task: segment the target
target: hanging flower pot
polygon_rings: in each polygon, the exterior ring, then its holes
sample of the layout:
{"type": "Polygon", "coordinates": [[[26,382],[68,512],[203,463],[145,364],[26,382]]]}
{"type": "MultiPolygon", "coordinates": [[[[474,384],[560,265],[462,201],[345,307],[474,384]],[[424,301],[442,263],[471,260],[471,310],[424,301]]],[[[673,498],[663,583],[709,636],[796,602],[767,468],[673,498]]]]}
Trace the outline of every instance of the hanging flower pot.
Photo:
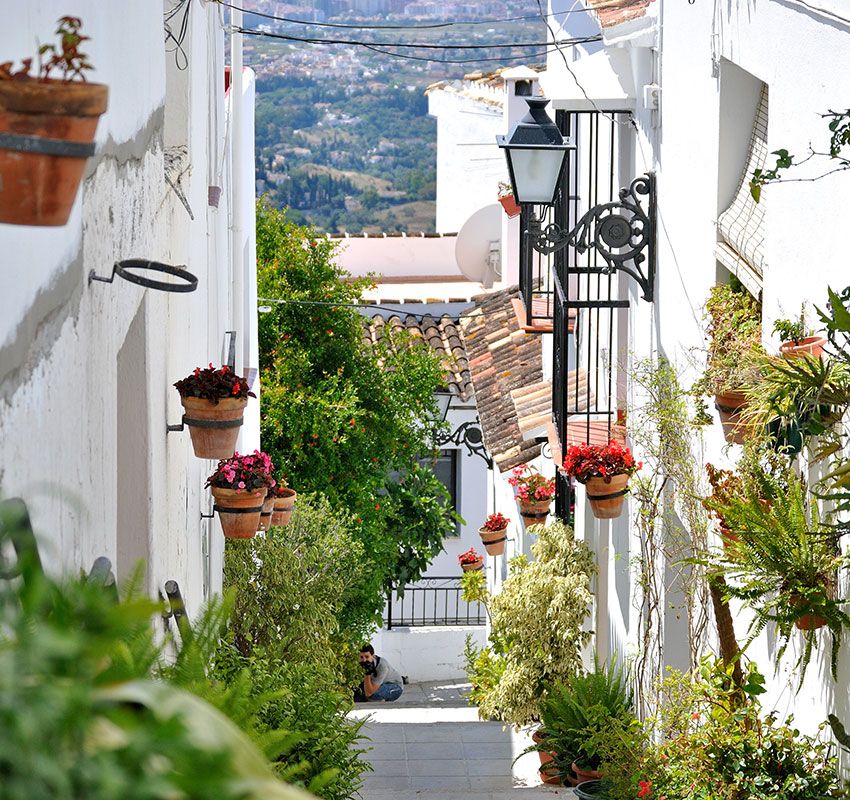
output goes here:
{"type": "Polygon", "coordinates": [[[273,494],[267,494],[263,501],[262,508],[260,515],[257,530],[259,532],[267,531],[271,527],[272,521],[273,511],[275,503],[275,498],[273,494]]]}
{"type": "Polygon", "coordinates": [[[223,532],[226,538],[253,538],[260,527],[260,518],[266,493],[265,489],[250,491],[211,487],[211,492],[215,501],[214,510],[218,512],[223,532]]]}
{"type": "Polygon", "coordinates": [[[479,571],[483,569],[484,565],[484,558],[473,548],[471,548],[459,556],[458,560],[461,567],[464,572],[475,571],[479,571]]]}
{"type": "Polygon", "coordinates": [[[513,218],[517,216],[521,213],[521,208],[512,194],[499,197],[499,201],[508,217],[513,218]]]}
{"type": "Polygon", "coordinates": [[[723,393],[715,394],[715,408],[717,409],[727,443],[743,444],[751,433],[751,427],[742,422],[742,413],[746,406],[746,397],[742,391],[730,391],[723,393]]]}
{"type": "Polygon", "coordinates": [[[293,489],[278,485],[275,489],[274,508],[271,522],[272,526],[284,526],[289,524],[295,505],[297,494],[293,489]]]}
{"type": "Polygon", "coordinates": [[[555,478],[545,478],[534,468],[525,464],[514,468],[508,482],[515,490],[515,499],[519,502],[521,516],[525,525],[544,524],[548,515],[551,500],[555,493],[555,478]]]}
{"type": "MultiPolygon", "coordinates": [[[[561,785],[562,781],[555,760],[555,754],[542,749],[537,750],[540,762],[539,774],[543,783],[550,785],[561,785]]],[[[537,731],[532,732],[532,739],[537,746],[543,743],[546,739],[537,731]]]]}
{"type": "Polygon", "coordinates": [[[786,358],[794,358],[808,355],[817,358],[821,357],[825,346],[827,342],[826,338],[822,336],[808,336],[796,341],[791,341],[783,342],[780,346],[780,352],[786,358]]]}
{"type": "Polygon", "coordinates": [[[630,477],[643,466],[635,461],[630,449],[612,439],[607,445],[601,446],[583,444],[569,447],[563,463],[564,472],[571,478],[585,484],[588,498],[594,518],[603,519],[612,519],[621,516],[630,477]]]}
{"type": "Polygon", "coordinates": [[[183,422],[189,429],[195,455],[200,458],[221,459],[228,458],[234,454],[248,397],[254,397],[245,380],[239,377],[226,365],[215,369],[211,362],[205,370],[198,367],[190,375],[174,384],[181,396],[181,402],[185,411],[183,422]]]}
{"type": "MultiPolygon", "coordinates": [[[[273,477],[273,466],[268,454],[257,451],[250,455],[236,453],[230,458],[219,461],[216,471],[206,480],[215,501],[214,510],[218,512],[224,534],[228,538],[253,538],[260,527],[266,495],[277,484],[273,477]]],[[[270,520],[273,497],[267,514],[270,520]]]]}
{"type": "Polygon", "coordinates": [[[85,82],[83,72],[92,68],[77,48],[86,37],[79,35],[80,19],[64,16],[59,22],[60,45],[45,45],[39,52],[40,73],[37,77],[28,75],[32,59],[25,59],[21,70],[13,73],[11,63],[0,67],[0,222],[21,225],[60,226],[67,222],[89,157],[94,154],[94,138],[99,118],[107,109],[108,89],[105,85],[85,82]],[[62,73],[64,79],[54,79],[49,76],[54,70],[62,73]]]}
{"type": "Polygon", "coordinates": [[[523,500],[519,500],[520,511],[523,521],[526,526],[544,524],[549,514],[550,504],[550,500],[546,499],[541,501],[523,500]]]}
{"type": "Polygon", "coordinates": [[[507,539],[507,531],[510,520],[500,513],[490,514],[484,524],[479,530],[479,534],[487,552],[490,556],[495,556],[503,554],[505,549],[505,543],[507,539]]]}
{"type": "MultiPolygon", "coordinates": [[[[795,625],[799,630],[808,631],[812,631],[826,626],[827,620],[823,617],[809,612],[800,614],[795,621],[795,625]]],[[[811,605],[803,595],[793,594],[789,598],[789,603],[792,607],[803,609],[811,605]]]]}

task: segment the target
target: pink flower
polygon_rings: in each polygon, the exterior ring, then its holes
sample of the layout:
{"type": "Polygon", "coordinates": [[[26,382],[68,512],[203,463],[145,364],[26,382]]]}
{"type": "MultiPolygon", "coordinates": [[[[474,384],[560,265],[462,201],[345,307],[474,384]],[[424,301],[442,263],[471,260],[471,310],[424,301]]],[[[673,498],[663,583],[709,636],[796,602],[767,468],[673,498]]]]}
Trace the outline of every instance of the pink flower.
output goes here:
{"type": "Polygon", "coordinates": [[[244,489],[246,485],[244,481],[240,481],[237,485],[239,489],[244,489]]]}

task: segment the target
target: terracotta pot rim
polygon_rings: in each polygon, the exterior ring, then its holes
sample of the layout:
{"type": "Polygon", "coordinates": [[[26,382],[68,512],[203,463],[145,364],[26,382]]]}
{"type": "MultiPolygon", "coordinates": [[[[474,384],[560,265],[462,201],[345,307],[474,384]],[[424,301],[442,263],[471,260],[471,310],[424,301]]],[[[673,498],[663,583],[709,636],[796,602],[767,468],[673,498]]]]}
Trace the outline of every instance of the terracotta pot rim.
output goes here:
{"type": "Polygon", "coordinates": [[[808,336],[796,341],[781,342],[780,347],[780,352],[791,352],[799,350],[807,350],[817,346],[824,346],[827,342],[827,337],[819,335],[808,336]]]}
{"type": "Polygon", "coordinates": [[[479,534],[496,534],[505,532],[509,526],[507,525],[502,528],[496,529],[488,529],[483,526],[479,528],[479,534]]]}
{"type": "Polygon", "coordinates": [[[267,489],[263,488],[255,490],[240,490],[222,487],[211,486],[210,490],[213,496],[219,496],[225,498],[250,498],[255,500],[261,497],[265,497],[267,493],[267,489]]]}
{"type": "Polygon", "coordinates": [[[275,496],[275,501],[285,501],[297,496],[297,492],[290,488],[286,487],[280,491],[288,493],[283,496],[275,496]]]}
{"type": "Polygon", "coordinates": [[[212,409],[234,410],[238,408],[244,408],[247,404],[247,398],[239,398],[227,397],[219,398],[217,403],[206,398],[195,397],[190,395],[181,395],[181,404],[185,407],[191,406],[196,407],[208,407],[212,409]]]}
{"type": "Polygon", "coordinates": [[[43,81],[34,77],[0,81],[0,110],[16,113],[53,116],[100,117],[107,109],[109,88],[106,84],[81,81],[73,81],[67,82],[60,79],[48,79],[43,81]]]}

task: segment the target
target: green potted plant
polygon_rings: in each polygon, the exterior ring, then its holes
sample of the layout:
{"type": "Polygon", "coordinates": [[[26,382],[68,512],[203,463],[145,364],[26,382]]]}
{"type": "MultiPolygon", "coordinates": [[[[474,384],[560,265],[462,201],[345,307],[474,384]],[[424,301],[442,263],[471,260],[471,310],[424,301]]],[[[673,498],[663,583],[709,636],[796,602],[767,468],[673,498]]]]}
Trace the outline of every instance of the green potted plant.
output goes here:
{"type": "Polygon", "coordinates": [[[484,566],[484,558],[474,548],[470,548],[459,556],[458,560],[463,572],[476,571],[482,570],[484,566]]]}
{"type": "Polygon", "coordinates": [[[271,520],[271,526],[284,526],[290,523],[297,496],[297,493],[292,489],[288,487],[286,479],[283,475],[279,475],[276,485],[273,488],[271,493],[274,499],[273,512],[271,520]]]}
{"type": "Polygon", "coordinates": [[[258,530],[265,497],[269,488],[273,488],[276,483],[272,475],[274,470],[269,455],[256,451],[250,455],[242,455],[235,453],[231,458],[220,460],[215,471],[206,481],[215,501],[214,510],[218,512],[224,535],[228,538],[253,538],[258,530]]]}
{"type": "Polygon", "coordinates": [[[727,592],[730,597],[740,599],[753,609],[755,617],[750,627],[750,642],[770,623],[775,623],[780,642],[777,658],[781,658],[795,628],[805,632],[805,646],[797,662],[801,683],[816,641],[815,629],[828,626],[832,636],[832,668],[834,676],[843,628],[850,627],[850,619],[835,592],[837,572],[848,565],[848,558],[841,553],[838,542],[842,529],[834,527],[819,511],[817,499],[809,497],[802,480],[791,480],[786,496],[779,501],[767,503],[751,489],[744,498],[734,497],[722,506],[722,514],[728,526],[738,536],[735,545],[718,554],[712,566],[713,570],[727,578],[727,592]]]}
{"type": "Polygon", "coordinates": [[[513,469],[508,481],[515,491],[515,498],[520,506],[520,512],[526,525],[543,524],[548,516],[551,501],[555,494],[555,479],[546,478],[539,473],[537,469],[527,464],[523,464],[513,469]]]}
{"type": "Polygon", "coordinates": [[[174,384],[180,395],[185,412],[183,422],[189,429],[195,455],[200,458],[228,458],[234,453],[248,397],[255,397],[246,380],[238,376],[226,365],[215,369],[211,362],[207,368],[196,367],[190,375],[174,384]]]}
{"type": "Polygon", "coordinates": [[[622,511],[630,477],[642,467],[642,463],[636,462],[629,448],[612,440],[607,445],[601,446],[584,444],[569,447],[563,462],[563,469],[568,476],[585,485],[593,516],[600,519],[610,519],[619,517],[622,511]]]}
{"type": "Polygon", "coordinates": [[[786,358],[792,358],[807,355],[817,358],[821,358],[827,337],[815,335],[813,330],[806,325],[805,318],[805,307],[802,307],[799,319],[792,321],[788,319],[777,319],[774,323],[773,330],[780,338],[780,352],[786,358]]]}
{"type": "Polygon", "coordinates": [[[745,387],[759,378],[754,358],[763,351],[761,343],[761,306],[732,275],[729,283],[712,287],[706,306],[708,354],[706,371],[694,387],[695,394],[714,395],[715,403],[727,442],[741,445],[752,432],[741,418],[746,405],[745,387]]]}
{"type": "Polygon", "coordinates": [[[483,525],[479,530],[479,534],[488,554],[492,556],[500,555],[504,553],[507,536],[507,531],[510,520],[498,511],[488,516],[483,525]]]}
{"type": "Polygon", "coordinates": [[[511,184],[500,180],[498,187],[498,199],[508,217],[512,218],[517,216],[521,213],[521,209],[518,203],[516,202],[511,184]]]}
{"type": "Polygon", "coordinates": [[[60,226],[67,223],[85,169],[86,161],[94,152],[94,137],[99,118],[107,109],[108,88],[104,85],[88,83],[84,74],[93,68],[79,48],[89,38],[80,34],[81,20],[67,15],[59,19],[56,33],[59,37],[59,43],[39,46],[37,57],[39,67],[36,76],[30,73],[34,58],[26,58],[16,71],[10,61],[0,65],[0,222],[21,225],[60,226]]]}

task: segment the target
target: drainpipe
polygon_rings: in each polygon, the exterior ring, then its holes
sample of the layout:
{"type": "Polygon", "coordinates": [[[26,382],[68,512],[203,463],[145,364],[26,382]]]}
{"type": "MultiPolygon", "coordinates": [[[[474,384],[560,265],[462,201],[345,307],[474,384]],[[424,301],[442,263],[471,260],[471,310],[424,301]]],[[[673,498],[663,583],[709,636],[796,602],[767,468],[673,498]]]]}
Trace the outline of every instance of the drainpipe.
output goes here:
{"type": "Polygon", "coordinates": [[[231,158],[231,263],[233,286],[233,311],[234,325],[241,348],[237,344],[235,370],[239,375],[248,362],[246,350],[247,344],[245,308],[246,292],[242,213],[244,202],[244,187],[242,183],[241,166],[244,134],[242,118],[243,66],[242,35],[234,30],[243,26],[243,14],[240,0],[234,0],[231,10],[231,84],[230,88],[231,158]]]}

